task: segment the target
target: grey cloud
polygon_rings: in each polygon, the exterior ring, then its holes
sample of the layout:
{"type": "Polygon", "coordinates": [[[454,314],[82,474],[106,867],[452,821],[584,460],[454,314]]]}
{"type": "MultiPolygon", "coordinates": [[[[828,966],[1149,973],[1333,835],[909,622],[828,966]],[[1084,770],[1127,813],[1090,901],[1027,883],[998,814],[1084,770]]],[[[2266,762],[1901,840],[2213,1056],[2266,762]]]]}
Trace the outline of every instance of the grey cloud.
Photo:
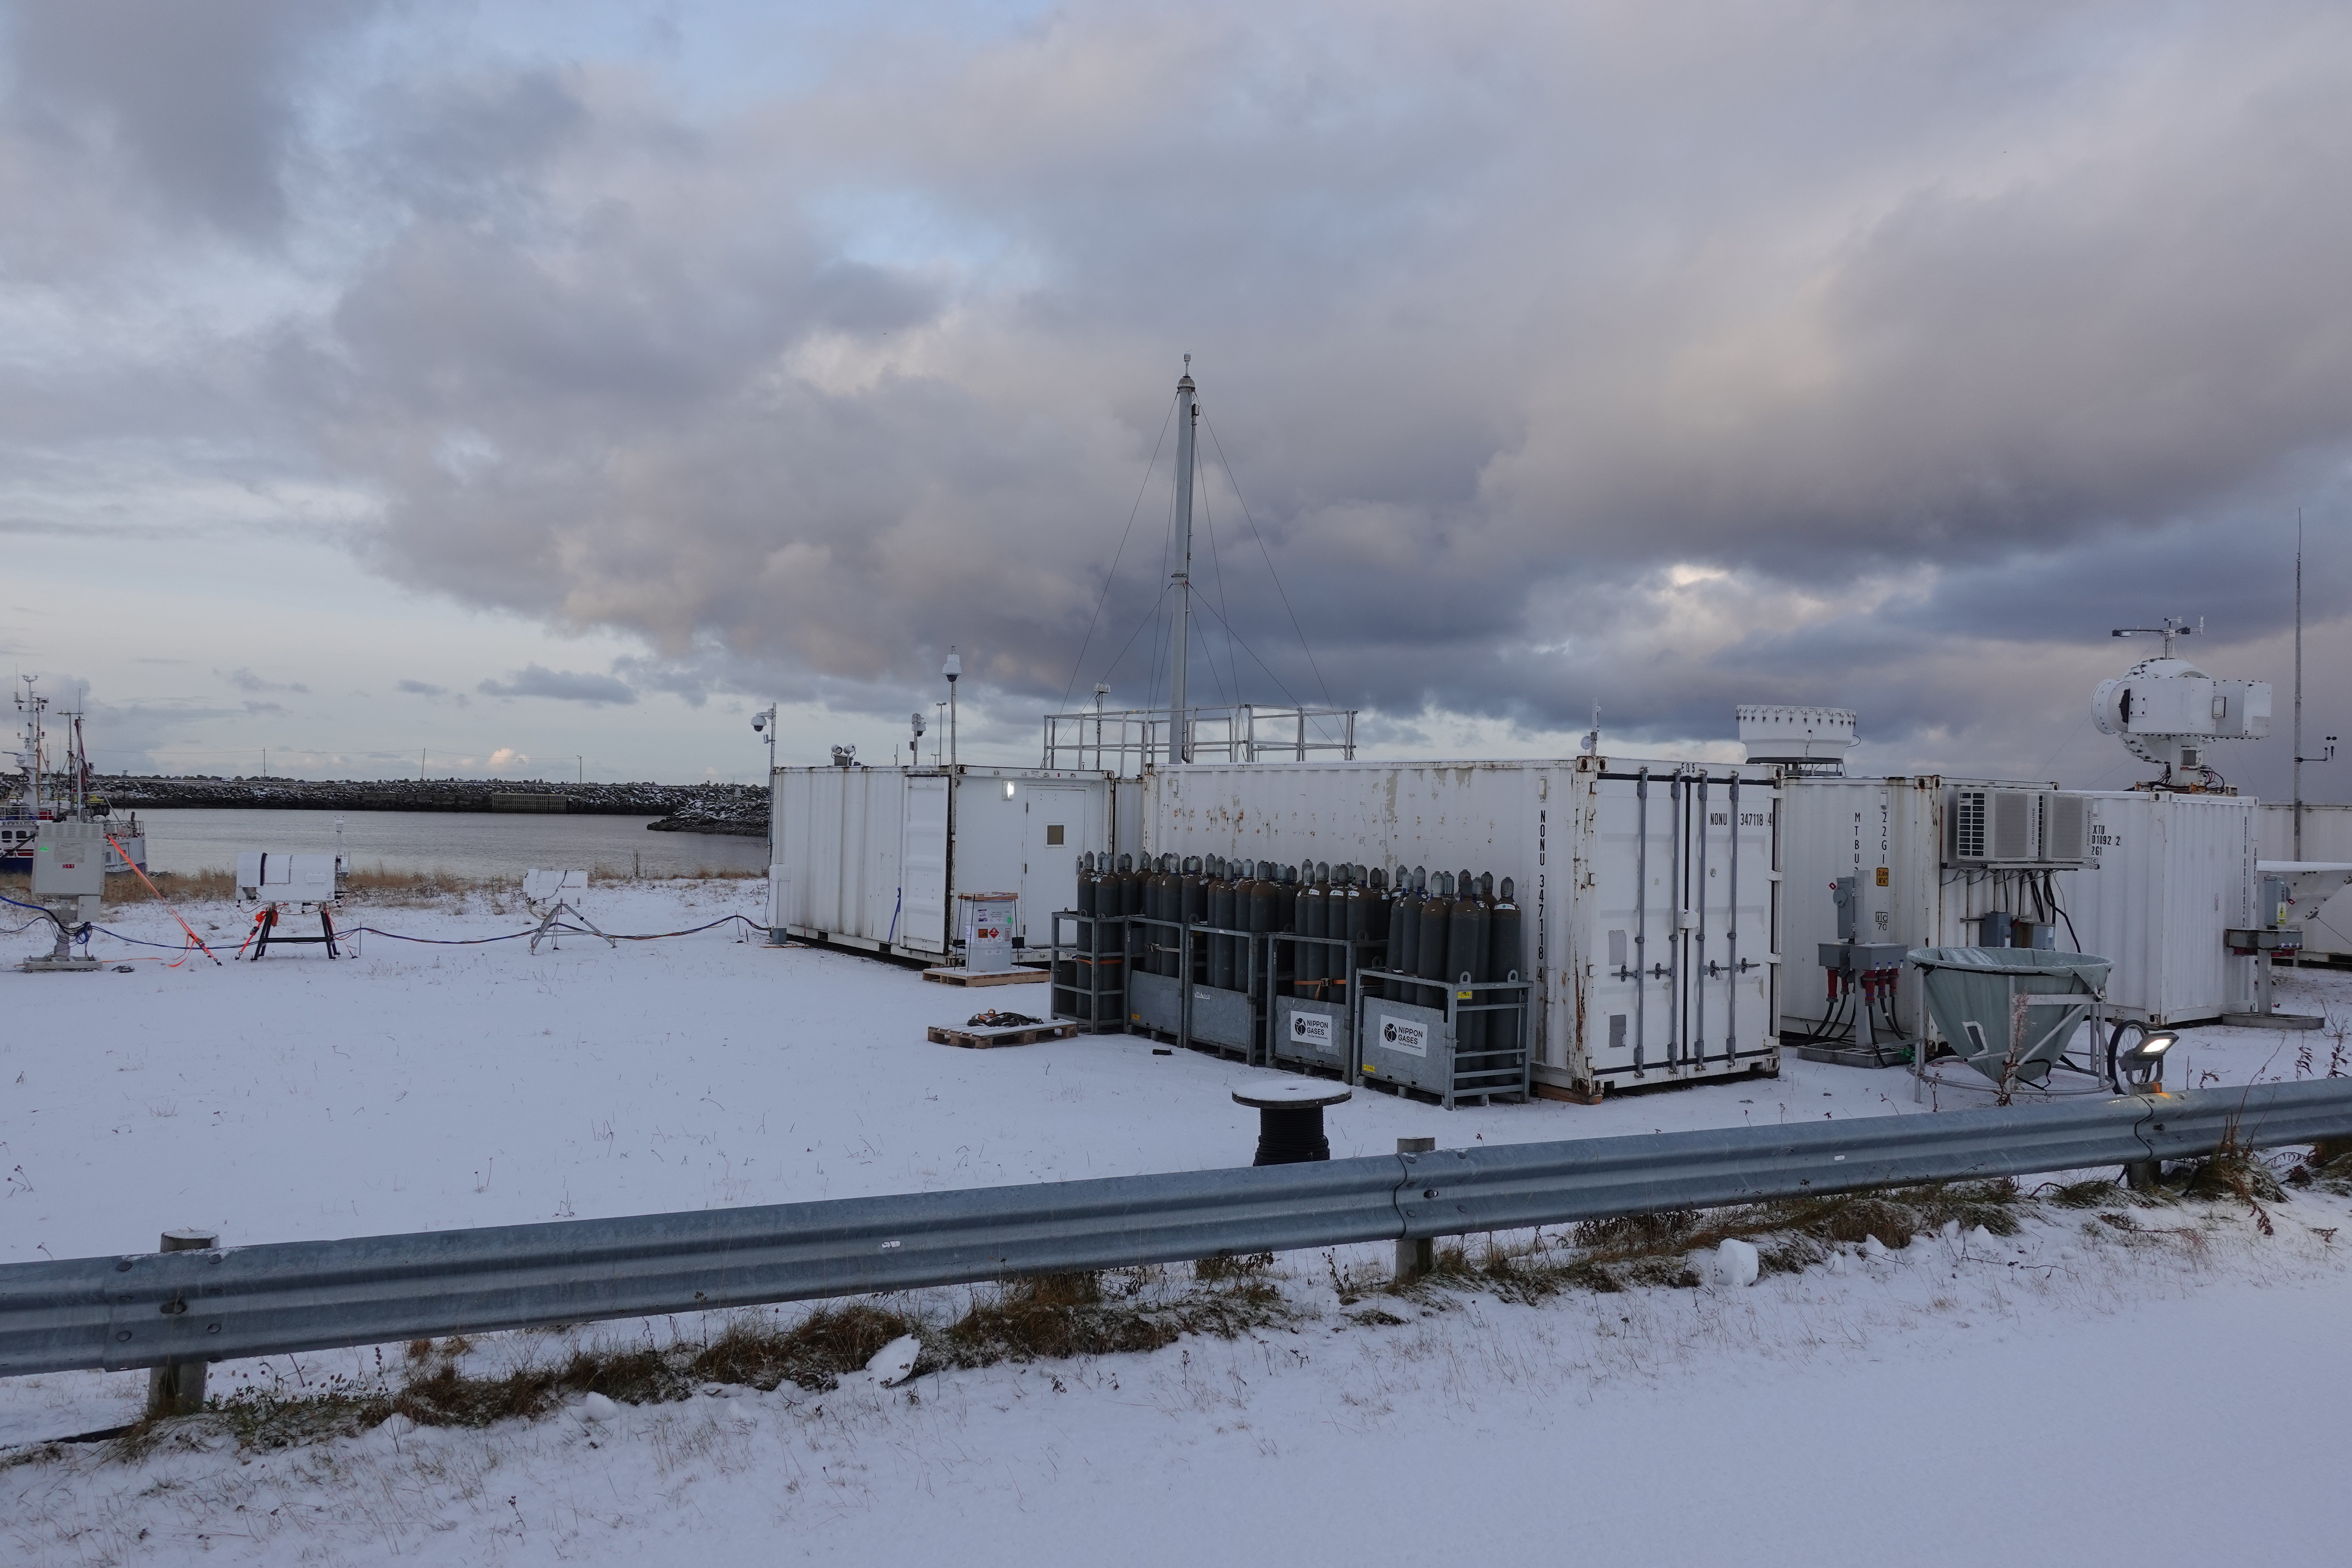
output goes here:
{"type": "Polygon", "coordinates": [[[412,679],[403,679],[395,683],[394,689],[400,692],[432,697],[443,696],[447,691],[445,688],[412,679]]]}
{"type": "Polygon", "coordinates": [[[5,13],[17,114],[54,147],[78,146],[98,164],[114,156],[133,166],[164,204],[191,210],[229,229],[259,235],[275,229],[286,213],[280,170],[297,130],[299,71],[316,45],[373,10],[372,0],[209,0],[200,6],[170,0],[76,0],[64,5],[13,0],[5,13]]]}
{"type": "Polygon", "coordinates": [[[593,705],[625,705],[635,702],[637,694],[625,683],[614,678],[582,672],[551,670],[533,663],[514,673],[507,680],[485,679],[476,689],[485,695],[502,698],[538,697],[582,702],[593,705]]]}
{"type": "Polygon", "coordinates": [[[253,693],[279,692],[308,694],[310,689],[304,684],[297,682],[286,683],[267,680],[247,667],[229,671],[214,671],[215,677],[241,690],[253,693]]]}
{"type": "Polygon", "coordinates": [[[241,409],[290,454],[384,499],[366,558],[397,579],[482,606],[641,637],[649,651],[595,690],[779,696],[889,717],[929,698],[946,644],[963,647],[975,722],[1017,731],[1035,709],[1107,679],[1123,704],[1165,700],[1166,449],[1120,547],[1182,349],[1197,350],[1208,416],[1193,693],[1365,704],[1401,742],[1464,713],[1538,731],[1580,730],[1595,700],[1631,740],[1727,736],[1735,700],[1848,700],[1888,748],[1965,737],[1979,755],[2039,759],[2072,724],[2110,625],[2170,611],[2214,617],[2217,644],[2265,659],[2282,620],[2277,525],[2302,499],[2321,539],[2342,534],[2352,433],[2352,22],[2327,6],[1985,8],[1930,16],[1822,5],[1722,14],[1704,37],[1643,6],[1339,13],[1207,5],[1172,20],[1084,4],[956,47],[838,51],[798,86],[742,106],[682,102],[625,63],[451,58],[353,98],[349,138],[311,151],[367,199],[371,238],[315,311],[240,342],[210,403],[195,370],[164,400],[241,409]]]}

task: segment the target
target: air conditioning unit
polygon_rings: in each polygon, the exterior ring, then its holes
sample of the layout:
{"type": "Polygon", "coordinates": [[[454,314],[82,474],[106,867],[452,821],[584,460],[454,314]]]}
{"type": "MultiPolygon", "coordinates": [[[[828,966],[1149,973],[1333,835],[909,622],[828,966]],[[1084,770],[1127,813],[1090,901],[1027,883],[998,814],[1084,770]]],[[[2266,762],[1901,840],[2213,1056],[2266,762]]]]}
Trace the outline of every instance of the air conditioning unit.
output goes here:
{"type": "Polygon", "coordinates": [[[2042,855],[2045,864],[2080,866],[2091,860],[2089,798],[2080,794],[2052,792],[2043,801],[2043,826],[2042,855]]]}
{"type": "Polygon", "coordinates": [[[2084,796],[2057,791],[1984,785],[1954,787],[1948,797],[1947,864],[1960,868],[2038,868],[2083,865],[2088,858],[2088,802],[2084,796]]]}

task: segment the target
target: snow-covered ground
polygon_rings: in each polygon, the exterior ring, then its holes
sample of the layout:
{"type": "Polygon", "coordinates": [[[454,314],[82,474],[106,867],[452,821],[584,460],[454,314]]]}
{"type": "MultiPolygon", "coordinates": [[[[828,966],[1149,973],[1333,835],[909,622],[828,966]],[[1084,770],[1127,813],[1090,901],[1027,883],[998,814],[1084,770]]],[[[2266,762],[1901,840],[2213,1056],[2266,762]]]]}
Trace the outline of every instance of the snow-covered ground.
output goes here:
{"type": "MultiPolygon", "coordinates": [[[[1402,1324],[1362,1328],[1341,1312],[1319,1254],[1284,1259],[1282,1288],[1312,1319],[1233,1342],[1194,1338],[1150,1355],[932,1373],[903,1388],[748,1394],[467,1431],[420,1429],[264,1454],[173,1442],[131,1462],[89,1447],[0,1469],[0,1542],[23,1561],[313,1560],[761,1562],[1331,1560],[1522,1550],[1638,1562],[2341,1561],[2328,1391],[2352,1371],[2340,1199],[2307,1192],[2272,1208],[2273,1236],[2238,1209],[2162,1211],[2133,1236],[2054,1210],[2012,1239],[1960,1237],[1734,1289],[1569,1293],[1532,1307],[1440,1291],[1402,1324]]],[[[955,991],[866,959],[737,942],[723,929],[664,943],[419,947],[368,937],[360,958],[331,963],[314,948],[226,968],[140,960],[131,974],[0,976],[12,1002],[0,1044],[0,1262],[146,1249],[163,1228],[203,1225],[234,1244],[1245,1163],[1255,1120],[1228,1096],[1249,1069],[1117,1037],[975,1053],[927,1044],[923,1029],[992,1005],[1043,1010],[1043,986],[955,991]]],[[[1573,1105],[1440,1109],[1364,1092],[1328,1118],[1335,1155],[1377,1152],[1418,1133],[1454,1146],[1822,1116],[1921,1114],[1906,1078],[1789,1061],[1780,1079],[1573,1105]]],[[[0,1445],[114,1426],[137,1414],[144,1374],[77,1374],[0,1383],[0,1445]]],[[[2168,1075],[2177,1085],[2326,1072],[2330,1036],[2194,1030],[2168,1075]]],[[[607,930],[667,931],[756,909],[757,883],[599,887],[590,911],[607,930]]],[[[478,899],[462,907],[367,910],[383,930],[447,938],[516,930],[519,916],[478,899]]],[[[369,1371],[366,1352],[215,1369],[215,1385],[369,1371]]],[[[2283,1005],[2352,1016],[2352,976],[2284,978],[2283,1005]]],[[[135,906],[105,923],[160,942],[174,929],[163,910],[135,906]]],[[[243,917],[221,908],[189,911],[200,930],[235,943],[243,917]]]]}

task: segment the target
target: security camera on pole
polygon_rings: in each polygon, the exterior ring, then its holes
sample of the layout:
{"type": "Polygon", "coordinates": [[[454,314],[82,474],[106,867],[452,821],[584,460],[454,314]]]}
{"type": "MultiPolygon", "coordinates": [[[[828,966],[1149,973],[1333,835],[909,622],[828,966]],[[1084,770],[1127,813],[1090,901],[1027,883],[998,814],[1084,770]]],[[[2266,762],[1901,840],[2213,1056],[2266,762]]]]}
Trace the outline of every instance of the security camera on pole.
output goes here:
{"type": "Polygon", "coordinates": [[[764,735],[769,752],[769,764],[766,786],[772,796],[769,822],[768,841],[771,861],[773,858],[773,816],[772,803],[778,707],[772,703],[767,708],[753,714],[751,723],[756,734],[764,735]]]}

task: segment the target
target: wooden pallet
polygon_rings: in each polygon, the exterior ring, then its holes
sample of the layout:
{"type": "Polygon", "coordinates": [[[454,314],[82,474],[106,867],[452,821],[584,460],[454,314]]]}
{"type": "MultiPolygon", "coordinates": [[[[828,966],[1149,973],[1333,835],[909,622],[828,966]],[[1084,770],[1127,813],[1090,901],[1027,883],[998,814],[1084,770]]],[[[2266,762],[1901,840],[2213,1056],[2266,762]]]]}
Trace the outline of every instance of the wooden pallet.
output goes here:
{"type": "Polygon", "coordinates": [[[929,968],[921,973],[925,980],[946,984],[978,987],[1047,982],[1050,977],[1048,971],[1043,969],[1024,968],[1004,973],[972,973],[960,967],[929,968]]]}
{"type": "Polygon", "coordinates": [[[1072,1022],[1059,1022],[1041,1025],[996,1029],[961,1029],[938,1026],[929,1026],[928,1037],[933,1043],[975,1049],[985,1049],[996,1047],[1026,1045],[1047,1040],[1073,1038],[1077,1033],[1077,1025],[1072,1022]]]}

